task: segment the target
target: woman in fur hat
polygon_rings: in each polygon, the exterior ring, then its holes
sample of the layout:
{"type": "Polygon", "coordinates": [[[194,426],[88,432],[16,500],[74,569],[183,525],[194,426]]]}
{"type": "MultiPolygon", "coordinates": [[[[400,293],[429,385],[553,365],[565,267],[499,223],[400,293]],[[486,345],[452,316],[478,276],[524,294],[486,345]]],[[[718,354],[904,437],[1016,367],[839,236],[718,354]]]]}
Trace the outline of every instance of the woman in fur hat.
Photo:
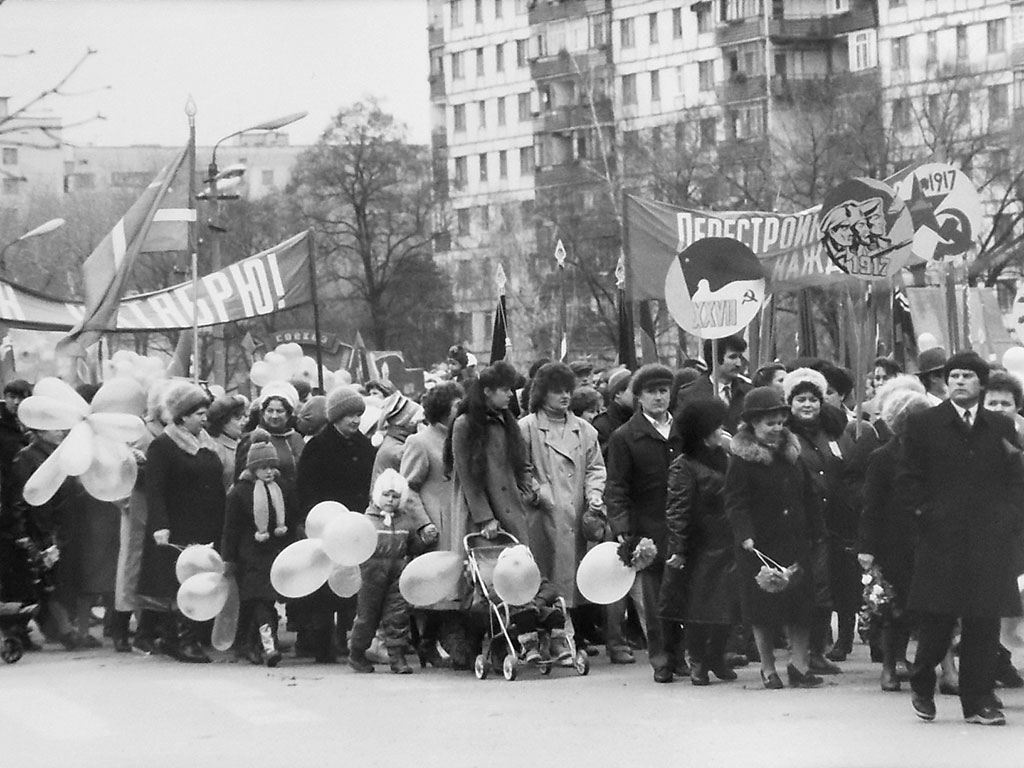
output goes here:
{"type": "Polygon", "coordinates": [[[791,687],[814,687],[823,681],[810,671],[808,658],[813,597],[809,568],[812,542],[824,538],[818,503],[806,468],[801,460],[799,439],[784,426],[790,409],[776,387],[755,388],[746,396],[741,426],[730,445],[732,455],[725,478],[725,504],[735,540],[741,550],[737,556],[741,608],[744,621],[751,625],[761,660],[761,676],[765,688],[776,689],[785,687],[776,671],[774,653],[774,628],[783,624],[790,641],[790,661],[786,671],[791,687]],[[763,564],[757,551],[791,571],[788,587],[779,592],[764,591],[756,580],[763,564]]]}
{"type": "Polygon", "coordinates": [[[254,663],[275,667],[281,660],[277,637],[279,619],[274,603],[281,599],[270,582],[270,570],[275,558],[292,539],[290,523],[292,498],[279,484],[278,455],[269,439],[258,439],[249,446],[246,468],[228,494],[221,551],[229,572],[234,572],[238,580],[241,604],[240,615],[246,618],[247,626],[240,630],[247,657],[254,663]]]}
{"type": "Polygon", "coordinates": [[[732,626],[736,621],[735,555],[730,524],[725,514],[724,482],[728,459],[724,426],[728,408],[720,399],[694,400],[683,408],[676,428],[682,439],[681,453],[670,465],[668,481],[666,567],[662,583],[660,610],[663,619],[683,623],[693,686],[709,685],[709,671],[723,681],[735,680],[737,675],[724,660],[725,647],[732,626]]]}
{"type": "MultiPolygon", "coordinates": [[[[219,541],[223,528],[225,494],[222,479],[222,466],[215,444],[204,429],[209,400],[205,391],[190,382],[183,381],[170,385],[164,396],[164,407],[170,423],[150,445],[146,457],[147,537],[143,554],[139,591],[160,614],[162,650],[180,661],[204,663],[211,661],[200,644],[197,624],[173,610],[178,587],[175,570],[178,548],[193,544],[207,544],[219,541]]],[[[155,634],[152,627],[140,627],[140,635],[155,634]]]]}
{"type": "MultiPolygon", "coordinates": [[[[896,608],[902,613],[905,606],[913,570],[915,527],[914,510],[906,508],[895,486],[896,469],[901,459],[907,421],[912,414],[929,409],[931,405],[922,387],[920,391],[905,388],[886,393],[880,415],[892,437],[886,444],[872,453],[869,460],[864,492],[865,500],[860,526],[858,549],[858,560],[865,569],[877,563],[894,590],[896,608]]],[[[897,670],[898,663],[906,670],[906,652],[911,629],[905,618],[901,617],[883,625],[880,641],[882,657],[881,687],[883,691],[899,691],[900,685],[897,670]]]]}
{"type": "Polygon", "coordinates": [[[292,385],[286,382],[272,382],[262,389],[260,397],[253,403],[256,407],[255,422],[250,421],[249,428],[240,440],[235,454],[234,475],[236,480],[246,466],[249,446],[257,429],[261,430],[267,434],[278,455],[281,486],[294,490],[296,482],[298,462],[305,444],[303,438],[295,429],[295,412],[298,405],[298,394],[292,385]]]}

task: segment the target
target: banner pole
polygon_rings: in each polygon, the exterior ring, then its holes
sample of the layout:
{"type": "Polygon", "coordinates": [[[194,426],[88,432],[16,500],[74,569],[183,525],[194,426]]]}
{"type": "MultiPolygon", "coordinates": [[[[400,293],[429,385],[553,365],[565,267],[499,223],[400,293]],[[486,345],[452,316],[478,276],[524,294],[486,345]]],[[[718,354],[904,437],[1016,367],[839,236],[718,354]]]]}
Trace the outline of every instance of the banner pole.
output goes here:
{"type": "Polygon", "coordinates": [[[308,228],[308,266],[310,275],[315,341],[318,387],[322,393],[324,390],[323,358],[318,298],[316,269],[315,264],[316,253],[314,233],[313,228],[308,228]]]}
{"type": "MultiPolygon", "coordinates": [[[[199,314],[198,305],[199,284],[198,267],[198,245],[195,219],[189,221],[188,228],[188,235],[189,249],[191,253],[191,269],[193,308],[192,319],[193,359],[193,382],[198,385],[200,374],[200,355],[198,318],[199,314]]],[[[188,199],[189,209],[196,210],[196,191],[195,187],[196,167],[196,135],[194,114],[190,114],[189,120],[188,169],[189,174],[188,199]]]]}

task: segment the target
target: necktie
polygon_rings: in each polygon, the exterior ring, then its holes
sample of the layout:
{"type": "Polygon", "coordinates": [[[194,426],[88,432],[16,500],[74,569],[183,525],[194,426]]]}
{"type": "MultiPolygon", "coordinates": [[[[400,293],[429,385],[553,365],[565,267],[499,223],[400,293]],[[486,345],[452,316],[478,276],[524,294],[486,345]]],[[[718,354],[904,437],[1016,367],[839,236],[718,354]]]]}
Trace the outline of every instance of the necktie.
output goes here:
{"type": "Polygon", "coordinates": [[[720,391],[721,398],[727,405],[731,404],[731,387],[727,384],[723,384],[720,391]]]}
{"type": "Polygon", "coordinates": [[[963,420],[968,429],[970,429],[972,425],[971,416],[971,412],[968,410],[964,410],[963,420]]]}

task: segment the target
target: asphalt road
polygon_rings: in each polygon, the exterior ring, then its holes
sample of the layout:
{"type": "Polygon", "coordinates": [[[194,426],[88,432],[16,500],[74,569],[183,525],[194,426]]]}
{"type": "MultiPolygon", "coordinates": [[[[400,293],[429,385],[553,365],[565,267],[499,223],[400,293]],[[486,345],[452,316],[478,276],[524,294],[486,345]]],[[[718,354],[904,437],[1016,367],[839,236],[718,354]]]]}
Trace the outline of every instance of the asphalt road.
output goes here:
{"type": "Polygon", "coordinates": [[[918,722],[911,711],[909,692],[883,694],[877,687],[877,666],[867,663],[867,648],[858,645],[844,673],[817,690],[764,691],[755,665],[739,670],[739,681],[695,689],[686,679],[669,685],[654,685],[646,663],[617,668],[598,657],[588,677],[578,677],[572,669],[559,669],[546,679],[529,668],[513,683],[496,676],[479,682],[472,674],[430,669],[399,677],[379,665],[374,675],[357,675],[343,665],[321,666],[288,658],[275,670],[230,661],[221,653],[211,665],[184,665],[162,658],[115,654],[109,649],[71,653],[48,649],[0,667],[0,766],[38,768],[242,766],[382,766],[523,768],[527,766],[703,766],[800,767],[1024,766],[1024,690],[1001,690],[1009,723],[1003,728],[964,725],[956,698],[938,697],[939,718],[933,723],[918,722]]]}

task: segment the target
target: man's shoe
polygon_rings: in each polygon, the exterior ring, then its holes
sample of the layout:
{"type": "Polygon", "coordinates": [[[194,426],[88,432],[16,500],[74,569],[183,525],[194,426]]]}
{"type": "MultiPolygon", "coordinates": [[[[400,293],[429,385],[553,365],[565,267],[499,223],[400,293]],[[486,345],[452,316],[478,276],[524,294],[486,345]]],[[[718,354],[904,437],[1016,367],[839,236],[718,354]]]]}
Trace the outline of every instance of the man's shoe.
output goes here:
{"type": "Polygon", "coordinates": [[[985,706],[970,715],[965,715],[964,720],[969,724],[992,725],[1005,725],[1006,721],[1004,713],[1000,709],[990,706],[985,706]]]}
{"type": "Polygon", "coordinates": [[[883,666],[881,673],[880,682],[881,690],[887,692],[898,692],[901,688],[901,684],[894,669],[883,666]]]}
{"type": "Polygon", "coordinates": [[[348,666],[358,673],[374,673],[374,665],[369,660],[364,652],[355,652],[350,649],[350,651],[347,662],[348,666]]]}
{"type": "Polygon", "coordinates": [[[912,672],[908,661],[904,659],[901,659],[896,662],[895,668],[896,676],[899,681],[909,681],[912,672]]]}
{"type": "Polygon", "coordinates": [[[671,668],[665,667],[661,667],[654,669],[653,678],[656,683],[669,683],[673,682],[673,672],[671,668]]]}
{"type": "Polygon", "coordinates": [[[936,708],[933,698],[924,696],[914,693],[912,697],[912,706],[917,717],[922,720],[929,722],[934,720],[936,716],[936,708]]]}
{"type": "Polygon", "coordinates": [[[725,664],[731,668],[746,667],[750,662],[746,654],[731,652],[726,652],[724,656],[725,664]]]}
{"type": "Polygon", "coordinates": [[[812,672],[810,668],[805,672],[801,673],[793,664],[789,664],[786,671],[789,684],[790,687],[812,688],[820,686],[825,680],[812,672]]]}
{"type": "Polygon", "coordinates": [[[710,682],[708,670],[703,664],[697,663],[693,663],[690,668],[690,680],[692,685],[697,686],[705,686],[710,685],[710,682]]]}
{"type": "Polygon", "coordinates": [[[959,696],[960,690],[958,681],[952,681],[940,680],[938,687],[940,694],[950,696],[959,696]]]}
{"type": "Polygon", "coordinates": [[[691,673],[690,667],[684,658],[680,657],[676,662],[673,671],[675,677],[688,677],[691,673]]]}
{"type": "Polygon", "coordinates": [[[1024,687],[1024,680],[1016,668],[1008,661],[999,664],[994,681],[1006,688],[1012,688],[1014,689],[1024,687]]]}
{"type": "Polygon", "coordinates": [[[630,649],[626,648],[614,648],[609,650],[610,663],[622,665],[633,664],[636,660],[634,655],[630,649]]]}
{"type": "Polygon", "coordinates": [[[719,680],[726,681],[735,681],[738,677],[737,673],[726,663],[722,663],[714,666],[710,666],[709,669],[719,680]]]}
{"type": "Polygon", "coordinates": [[[821,653],[812,653],[809,657],[809,671],[819,675],[834,675],[839,674],[843,671],[839,666],[829,661],[821,653]]]}

